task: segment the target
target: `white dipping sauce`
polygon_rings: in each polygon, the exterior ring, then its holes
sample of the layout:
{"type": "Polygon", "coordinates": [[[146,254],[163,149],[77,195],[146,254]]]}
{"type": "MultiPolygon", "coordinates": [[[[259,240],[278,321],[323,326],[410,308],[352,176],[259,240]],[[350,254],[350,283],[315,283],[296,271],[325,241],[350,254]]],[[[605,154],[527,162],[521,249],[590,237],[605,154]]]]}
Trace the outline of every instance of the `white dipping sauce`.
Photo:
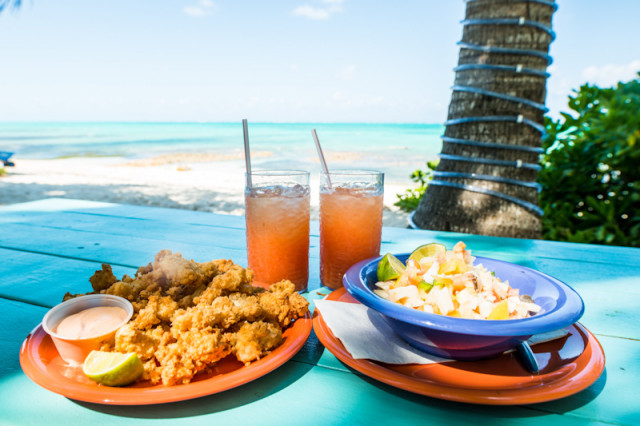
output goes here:
{"type": "Polygon", "coordinates": [[[119,307],[94,307],[79,312],[63,319],[52,331],[64,338],[71,339],[82,339],[96,337],[109,333],[122,324],[127,317],[126,311],[119,307]]]}

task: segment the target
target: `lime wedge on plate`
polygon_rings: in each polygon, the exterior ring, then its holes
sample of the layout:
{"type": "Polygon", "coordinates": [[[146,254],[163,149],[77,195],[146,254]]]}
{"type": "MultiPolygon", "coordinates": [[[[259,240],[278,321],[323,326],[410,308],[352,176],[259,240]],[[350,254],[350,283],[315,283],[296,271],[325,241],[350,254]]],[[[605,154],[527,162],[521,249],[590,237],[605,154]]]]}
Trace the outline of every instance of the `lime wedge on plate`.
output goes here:
{"type": "Polygon", "coordinates": [[[388,281],[396,279],[404,272],[406,268],[404,264],[397,258],[393,254],[387,253],[380,261],[378,265],[377,272],[377,277],[379,281],[388,281]]]}
{"type": "Polygon", "coordinates": [[[83,365],[83,373],[92,380],[104,385],[111,386],[125,386],[137,380],[142,374],[144,370],[142,363],[135,353],[130,353],[124,354],[116,352],[106,352],[93,350],[86,358],[83,365]]]}
{"type": "Polygon", "coordinates": [[[408,260],[413,260],[419,262],[421,258],[428,257],[432,257],[439,253],[443,253],[446,252],[446,248],[444,245],[436,243],[429,243],[431,244],[426,244],[419,247],[414,250],[409,257],[408,260]]]}

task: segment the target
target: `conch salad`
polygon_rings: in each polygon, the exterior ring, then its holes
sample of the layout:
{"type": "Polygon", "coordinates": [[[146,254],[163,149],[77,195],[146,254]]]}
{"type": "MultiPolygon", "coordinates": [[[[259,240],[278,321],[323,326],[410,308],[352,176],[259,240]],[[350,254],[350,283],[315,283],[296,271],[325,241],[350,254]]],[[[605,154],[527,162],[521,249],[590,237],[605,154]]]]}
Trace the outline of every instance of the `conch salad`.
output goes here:
{"type": "Polygon", "coordinates": [[[426,312],[470,319],[480,319],[501,320],[526,318],[540,311],[541,307],[534,303],[531,297],[519,294],[519,290],[510,286],[508,281],[502,281],[481,264],[473,265],[475,259],[462,241],[458,242],[451,251],[439,244],[429,244],[414,250],[404,266],[401,261],[389,254],[382,259],[378,267],[378,280],[374,292],[381,297],[404,306],[426,312]]]}

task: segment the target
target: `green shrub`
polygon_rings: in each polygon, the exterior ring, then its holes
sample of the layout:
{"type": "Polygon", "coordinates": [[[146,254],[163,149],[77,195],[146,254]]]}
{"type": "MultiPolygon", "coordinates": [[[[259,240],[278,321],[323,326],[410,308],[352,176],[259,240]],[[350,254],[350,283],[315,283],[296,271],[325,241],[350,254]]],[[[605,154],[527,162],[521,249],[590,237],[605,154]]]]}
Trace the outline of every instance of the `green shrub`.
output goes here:
{"type": "Polygon", "coordinates": [[[396,194],[399,200],[394,205],[399,207],[402,210],[409,213],[417,209],[419,203],[426,190],[428,183],[432,178],[432,174],[439,162],[439,160],[426,162],[427,168],[426,172],[420,169],[415,170],[410,176],[411,180],[419,184],[418,188],[412,189],[408,189],[402,194],[396,194]]]}
{"type": "Polygon", "coordinates": [[[547,135],[543,141],[544,154],[541,159],[543,169],[539,172],[538,181],[542,186],[539,201],[544,213],[542,220],[543,237],[547,239],[585,243],[620,245],[640,247],[640,80],[636,79],[626,83],[619,83],[616,87],[606,88],[584,85],[569,98],[568,106],[574,113],[562,113],[562,118],[556,121],[546,118],[547,135]]]}

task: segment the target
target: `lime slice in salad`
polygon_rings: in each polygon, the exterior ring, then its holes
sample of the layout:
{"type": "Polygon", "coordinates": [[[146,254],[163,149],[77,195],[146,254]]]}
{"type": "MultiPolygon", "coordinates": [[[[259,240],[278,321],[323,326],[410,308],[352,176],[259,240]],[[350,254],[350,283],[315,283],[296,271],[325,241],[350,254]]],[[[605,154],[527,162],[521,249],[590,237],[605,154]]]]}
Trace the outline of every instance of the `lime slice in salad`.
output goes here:
{"type": "Polygon", "coordinates": [[[92,380],[98,383],[109,386],[125,386],[137,380],[143,373],[144,369],[141,361],[135,353],[129,353],[125,354],[116,352],[107,352],[94,350],[86,358],[83,365],[83,373],[92,380]]]}
{"type": "Polygon", "coordinates": [[[429,243],[431,244],[426,244],[419,247],[414,250],[411,254],[408,259],[418,262],[425,257],[432,257],[439,253],[446,253],[446,248],[444,245],[436,243],[429,243]]]}
{"type": "Polygon", "coordinates": [[[397,258],[393,255],[387,252],[378,264],[377,273],[377,277],[379,281],[388,281],[396,279],[404,272],[406,268],[404,264],[397,258]]]}

